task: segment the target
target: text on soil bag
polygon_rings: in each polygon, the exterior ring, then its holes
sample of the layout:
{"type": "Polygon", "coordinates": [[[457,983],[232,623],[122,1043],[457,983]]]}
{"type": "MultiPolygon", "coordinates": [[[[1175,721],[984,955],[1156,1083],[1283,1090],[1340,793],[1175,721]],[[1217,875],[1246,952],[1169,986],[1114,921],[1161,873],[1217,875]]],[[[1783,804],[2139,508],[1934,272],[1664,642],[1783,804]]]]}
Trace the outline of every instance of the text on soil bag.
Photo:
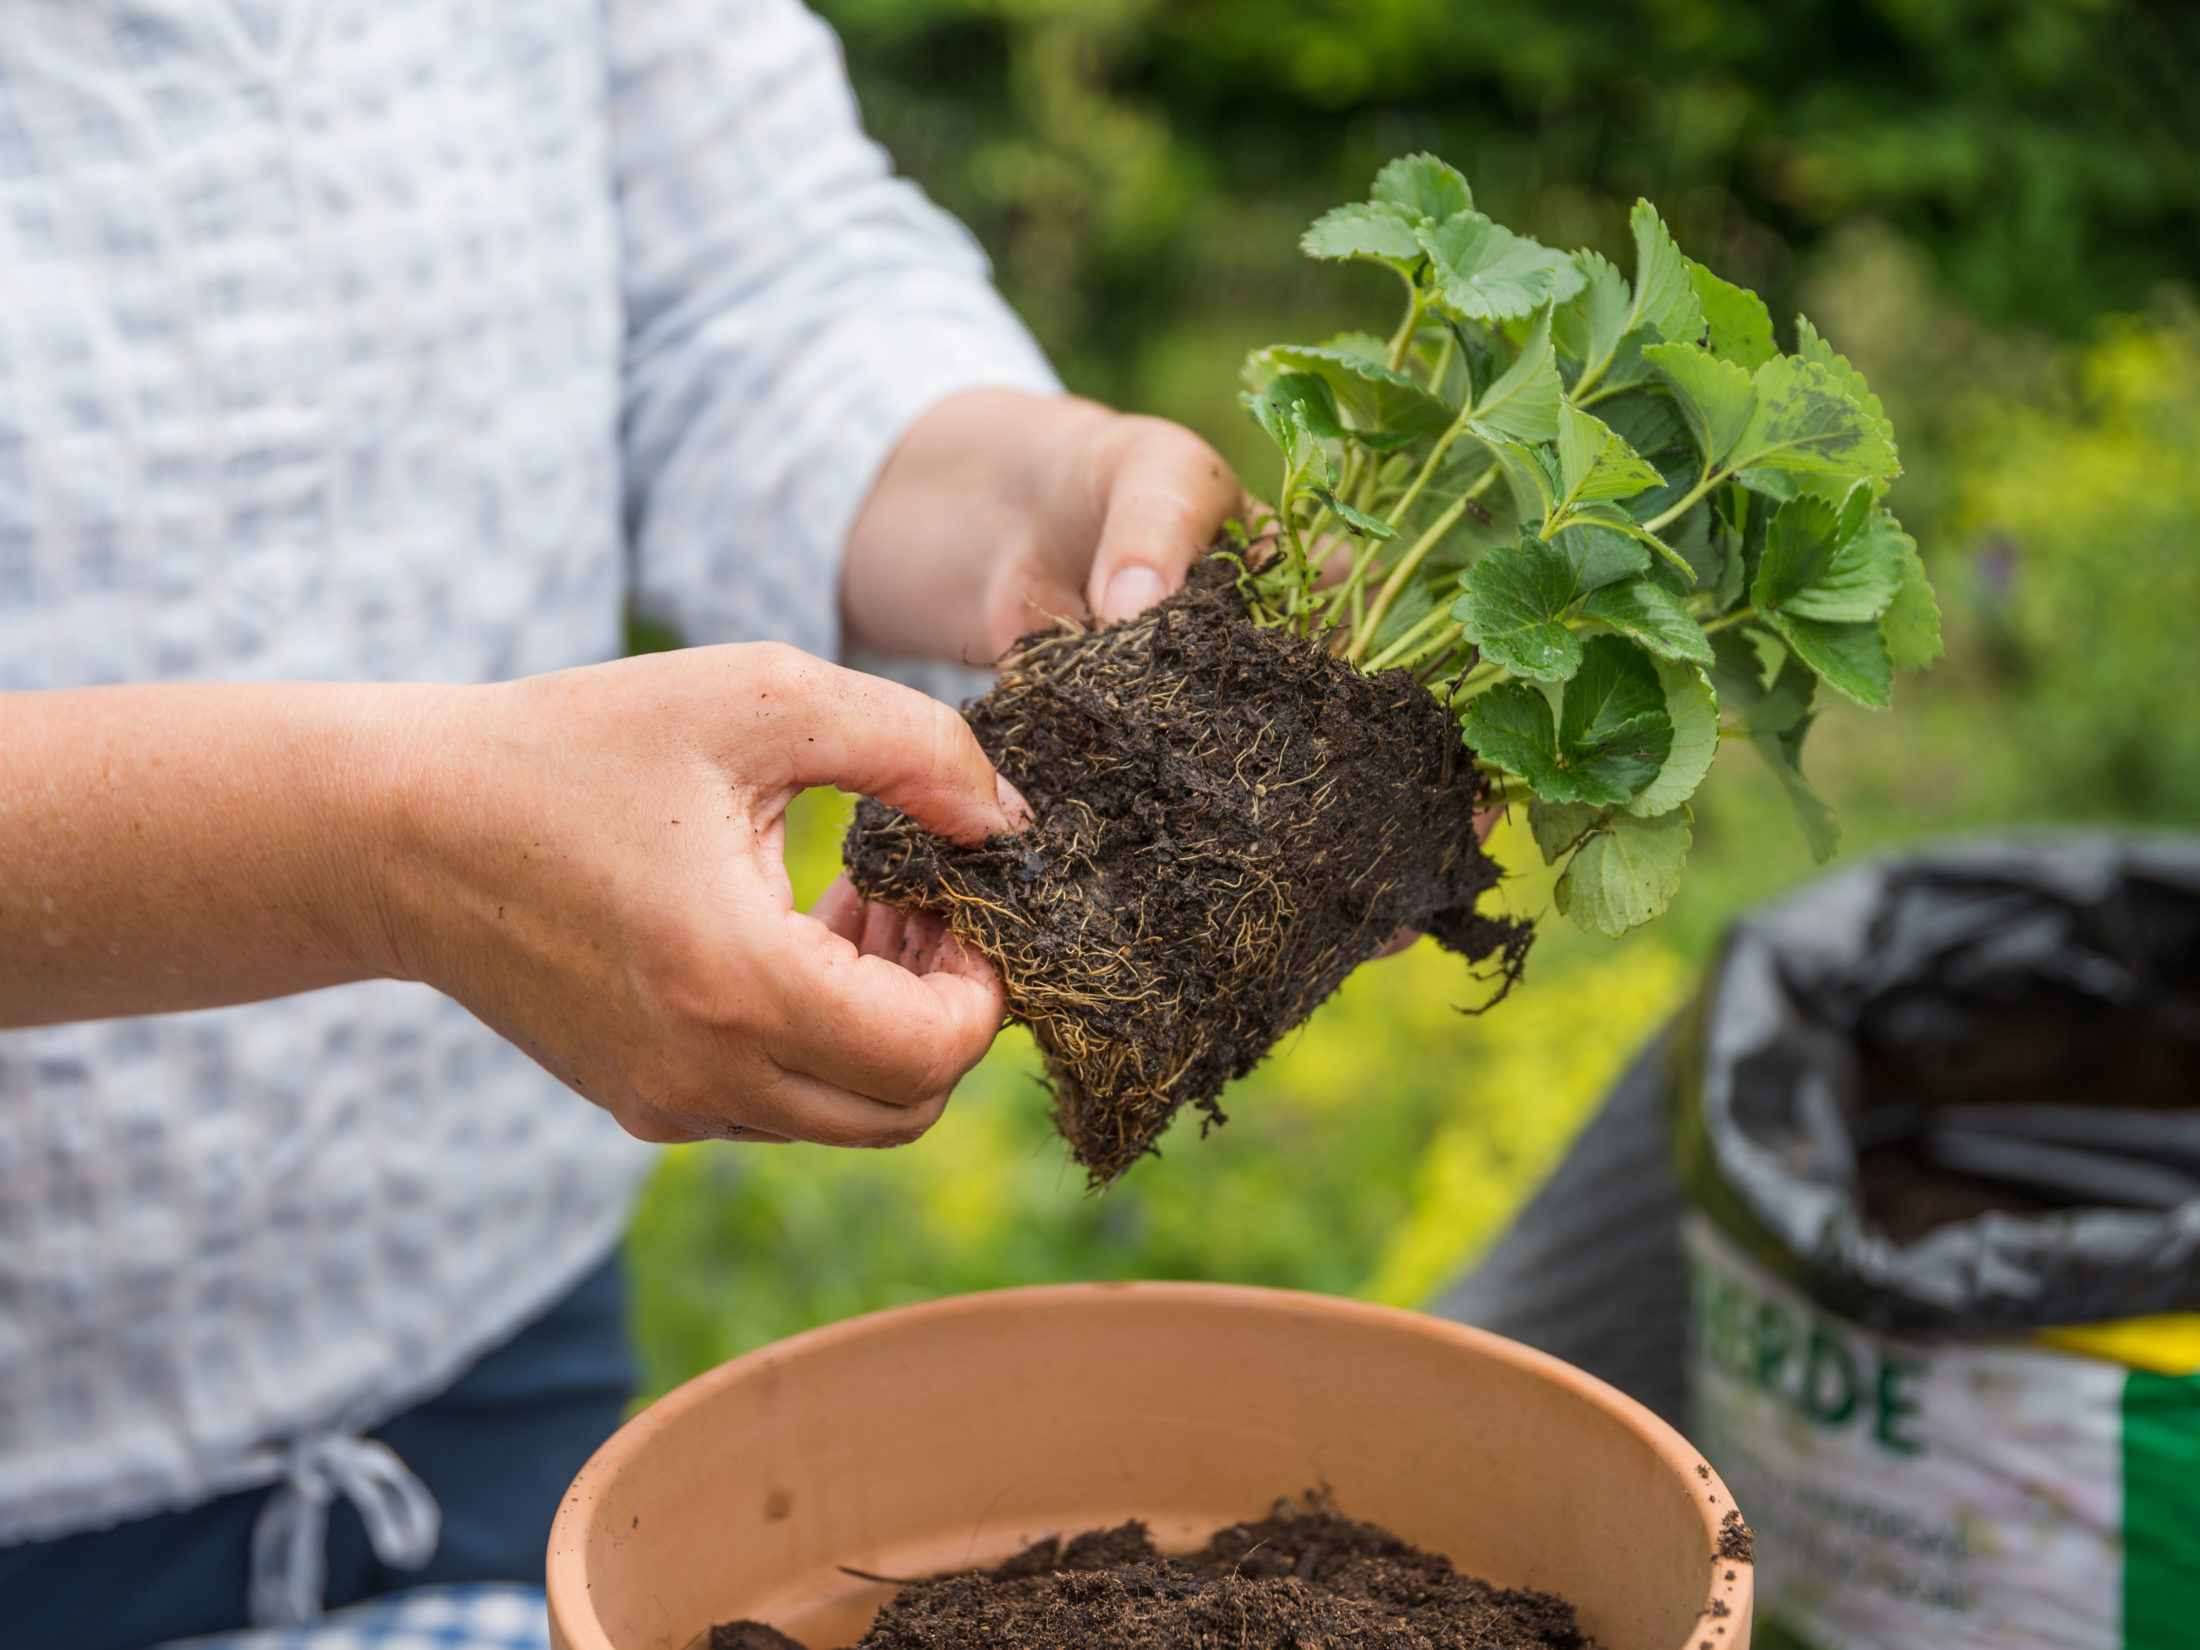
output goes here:
{"type": "Polygon", "coordinates": [[[1809,1422],[1830,1429],[1861,1425],[1880,1446],[1903,1455],[1917,1455],[1924,1449],[1913,1424],[1920,1411],[1914,1387],[1923,1365],[1891,1351],[1859,1352],[1839,1329],[1813,1314],[1756,1292],[1740,1280],[1694,1268],[1690,1293],[1701,1357],[1725,1374],[1772,1394],[1809,1422]]]}

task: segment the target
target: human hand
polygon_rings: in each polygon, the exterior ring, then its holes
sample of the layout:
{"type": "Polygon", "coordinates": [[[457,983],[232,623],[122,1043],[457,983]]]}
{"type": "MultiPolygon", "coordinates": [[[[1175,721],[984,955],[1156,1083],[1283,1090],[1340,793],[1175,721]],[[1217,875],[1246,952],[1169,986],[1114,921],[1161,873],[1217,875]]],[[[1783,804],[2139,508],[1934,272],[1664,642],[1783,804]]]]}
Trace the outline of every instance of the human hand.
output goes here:
{"type": "Polygon", "coordinates": [[[850,639],[886,654],[991,664],[1019,637],[1063,619],[1111,621],[1133,616],[1178,587],[1190,562],[1216,539],[1225,520],[1244,509],[1239,485],[1220,455],[1193,433],[1163,420],[1119,414],[1088,400],[976,389],[950,398],[925,413],[891,454],[848,535],[841,603],[850,639]]]}
{"type": "Polygon", "coordinates": [[[920,694],[774,645],[707,647],[403,701],[409,724],[389,731],[414,755],[380,836],[381,972],[426,981],[454,997],[641,1138],[664,1142],[714,1137],[879,1146],[914,1140],[939,1116],[955,1083],[984,1052],[1003,1020],[1002,990],[990,966],[932,922],[901,925],[878,945],[795,910],[783,855],[785,807],[802,788],[826,783],[880,797],[963,843],[1021,826],[1029,813],[952,710],[920,694]]]}

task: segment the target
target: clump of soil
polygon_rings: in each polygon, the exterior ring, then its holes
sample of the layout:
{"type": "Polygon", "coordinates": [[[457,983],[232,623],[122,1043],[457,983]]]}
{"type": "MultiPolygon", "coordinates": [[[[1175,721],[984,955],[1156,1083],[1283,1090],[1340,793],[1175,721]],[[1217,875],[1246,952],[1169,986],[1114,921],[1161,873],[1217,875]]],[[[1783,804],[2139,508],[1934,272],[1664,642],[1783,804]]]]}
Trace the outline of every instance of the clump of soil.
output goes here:
{"type": "Polygon", "coordinates": [[[865,898],[944,912],[957,935],[995,960],[1013,1014],[1031,1025],[1049,1064],[1059,1128],[1096,1185],[1109,1184],[1142,1155],[1186,1103],[1223,1122],[1215,1097],[1402,929],[1421,929],[1475,963],[1496,957],[1500,994],[1519,974],[1531,933],[1526,924],[1475,910],[1500,873],[1478,846],[1473,817],[1483,784],[1441,703],[1403,670],[1369,676],[1309,641],[1250,623],[1227,561],[1210,557],[1179,592],[1139,618],[1094,630],[1068,624],[1022,640],[967,716],[984,750],[1034,807],[1031,830],[959,849],[872,799],[860,804],[845,849],[852,881],[865,898]]]}
{"type": "MultiPolygon", "coordinates": [[[[1218,1531],[1203,1550],[1182,1559],[1159,1555],[1141,1522],[1087,1533],[1064,1544],[1051,1537],[994,1569],[911,1582],[881,1609],[857,1650],[1174,1650],[1515,1650],[1596,1650],[1565,1600],[1540,1592],[1498,1589],[1457,1573],[1445,1558],[1421,1552],[1377,1527],[1280,1503],[1275,1517],[1218,1531]]],[[[710,1650],[801,1650],[792,1640],[761,1624],[739,1621],[713,1628],[710,1650]]]]}

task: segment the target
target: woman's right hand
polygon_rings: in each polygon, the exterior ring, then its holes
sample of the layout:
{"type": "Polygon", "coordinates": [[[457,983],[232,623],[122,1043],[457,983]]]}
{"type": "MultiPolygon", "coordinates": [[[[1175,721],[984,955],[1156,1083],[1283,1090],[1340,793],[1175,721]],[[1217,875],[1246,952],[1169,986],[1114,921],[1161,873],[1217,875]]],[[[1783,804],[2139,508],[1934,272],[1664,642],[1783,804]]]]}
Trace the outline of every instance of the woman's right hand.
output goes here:
{"type": "Polygon", "coordinates": [[[448,993],[644,1139],[744,1138],[887,1146],[921,1135],[998,1030],[1005,1009],[997,977],[930,920],[827,921],[795,911],[783,856],[785,807],[802,788],[825,784],[879,796],[963,843],[1017,827],[1025,813],[953,711],[913,691],[770,644],[689,649],[483,687],[203,683],[0,695],[0,1026],[221,1006],[377,976],[419,980],[448,993]]]}
{"type": "Polygon", "coordinates": [[[785,808],[803,788],[826,784],[879,797],[964,844],[1019,827],[1027,813],[953,710],[914,691],[769,644],[694,649],[447,694],[423,720],[426,746],[438,754],[400,787],[408,805],[392,817],[382,872],[388,971],[442,988],[643,1139],[671,1141],[721,1136],[877,1147],[916,1139],[940,1114],[956,1082],[985,1053],[1005,1014],[994,969],[932,922],[873,921],[871,935],[796,910],[783,855],[785,808]]]}

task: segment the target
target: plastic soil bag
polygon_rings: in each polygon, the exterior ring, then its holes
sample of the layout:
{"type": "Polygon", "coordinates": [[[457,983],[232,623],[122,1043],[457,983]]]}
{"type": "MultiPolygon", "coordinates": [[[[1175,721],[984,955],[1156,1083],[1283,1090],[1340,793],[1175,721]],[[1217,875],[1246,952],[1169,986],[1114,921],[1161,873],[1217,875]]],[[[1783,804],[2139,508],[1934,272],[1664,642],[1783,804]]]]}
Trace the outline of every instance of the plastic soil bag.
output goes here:
{"type": "Polygon", "coordinates": [[[1759,1643],[1892,1650],[2162,1650],[2200,1645],[2200,840],[2088,836],[1972,843],[1840,874],[1738,924],[1677,1042],[1677,1162],[1690,1205],[1682,1234],[1692,1282],[1689,1406],[1692,1436],[1733,1488],[1758,1535],[1759,1643]]]}

